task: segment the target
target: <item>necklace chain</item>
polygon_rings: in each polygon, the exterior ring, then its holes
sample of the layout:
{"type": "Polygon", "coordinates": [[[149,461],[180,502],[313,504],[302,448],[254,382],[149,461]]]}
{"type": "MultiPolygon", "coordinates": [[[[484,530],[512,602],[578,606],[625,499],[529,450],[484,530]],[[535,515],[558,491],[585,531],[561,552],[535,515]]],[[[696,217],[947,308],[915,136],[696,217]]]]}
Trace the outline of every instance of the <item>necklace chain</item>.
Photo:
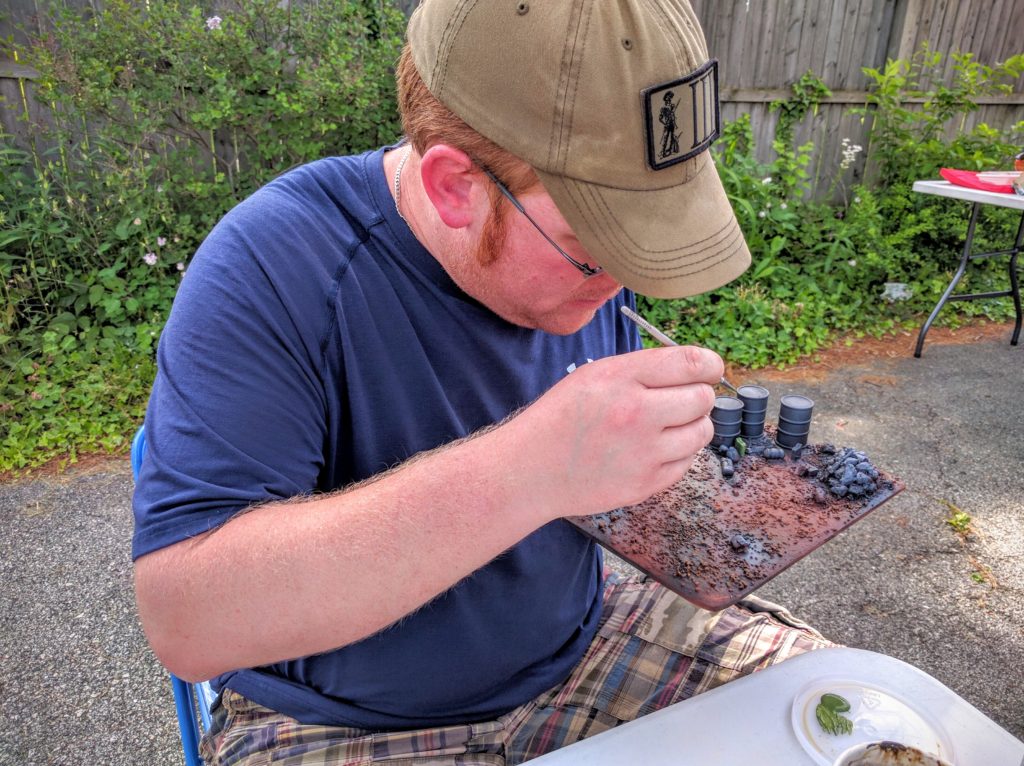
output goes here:
{"type": "Polygon", "coordinates": [[[401,210],[401,175],[405,165],[412,151],[412,145],[409,144],[397,166],[394,178],[394,186],[396,210],[401,219],[408,225],[410,225],[401,210]]]}

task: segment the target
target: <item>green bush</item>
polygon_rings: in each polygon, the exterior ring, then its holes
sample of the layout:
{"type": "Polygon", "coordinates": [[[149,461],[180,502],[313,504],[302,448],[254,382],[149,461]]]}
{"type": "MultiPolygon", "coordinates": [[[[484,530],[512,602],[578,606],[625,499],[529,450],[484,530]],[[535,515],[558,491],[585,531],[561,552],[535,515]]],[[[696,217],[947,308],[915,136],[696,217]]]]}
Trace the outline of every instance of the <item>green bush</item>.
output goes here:
{"type": "MultiPolygon", "coordinates": [[[[322,156],[361,151],[391,141],[399,134],[392,75],[406,19],[385,0],[324,0],[300,5],[269,0],[222,2],[216,18],[183,0],[111,1],[85,19],[79,10],[57,9],[47,26],[55,31],[20,51],[8,40],[7,55],[40,71],[35,100],[51,105],[52,123],[33,126],[33,142],[22,150],[4,135],[0,153],[0,472],[37,464],[50,457],[94,449],[122,450],[141,417],[154,373],[154,349],[179,281],[202,238],[230,207],[285,169],[322,156]]],[[[811,145],[794,146],[795,128],[829,93],[811,72],[794,83],[791,97],[771,105],[779,116],[771,162],[758,162],[748,116],[727,125],[716,148],[721,176],[753,254],[754,265],[741,279],[713,293],[677,301],[641,300],[643,311],[681,342],[705,344],[741,366],[785,365],[830,343],[838,332],[880,334],[930,311],[953,271],[966,227],[964,204],[909,192],[912,180],[937,176],[940,167],[1001,168],[1024,141],[1024,121],[1001,132],[984,125],[963,129],[980,96],[1005,92],[1024,69],[1024,55],[990,68],[956,54],[952,85],[924,86],[942,60],[925,49],[908,62],[889,62],[882,70],[865,70],[873,84],[864,117],[871,125],[868,184],[847,188],[849,166],[861,149],[848,144],[833,178],[816,179],[829,193],[809,195],[811,145]],[[907,283],[911,298],[893,303],[881,298],[886,282],[907,283]]],[[[1008,300],[953,304],[940,318],[948,323],[979,314],[1002,320],[1012,312],[1008,300]]],[[[1011,211],[986,211],[977,239],[979,247],[1005,243],[1015,219],[1011,211]]],[[[1006,265],[995,261],[972,270],[965,290],[1003,289],[1006,265]]],[[[10,107],[28,113],[25,98],[10,107]]]]}
{"type": "MultiPolygon", "coordinates": [[[[46,26],[53,31],[20,51],[8,40],[6,54],[39,70],[35,100],[51,106],[52,123],[32,126],[32,146],[20,151],[8,135],[0,144],[0,291],[0,471],[35,464],[51,456],[86,449],[122,447],[142,416],[153,373],[153,350],[180,279],[201,239],[227,210],[265,182],[292,166],[324,156],[362,151],[395,139],[399,133],[392,72],[400,50],[405,17],[388,3],[377,0],[328,0],[299,4],[254,0],[220,3],[217,18],[184,0],[110,0],[94,15],[82,17],[82,10],[58,6],[46,26]]],[[[21,104],[6,105],[28,114],[24,97],[21,104]]]]}
{"type": "MultiPolygon", "coordinates": [[[[942,56],[924,47],[909,61],[890,61],[880,70],[864,69],[873,84],[863,116],[871,121],[871,151],[868,179],[876,192],[883,239],[883,254],[891,281],[913,283],[916,297],[910,308],[926,312],[936,303],[957,266],[968,222],[965,203],[914,193],[911,189],[914,180],[938,177],[942,167],[979,170],[1011,169],[1013,157],[1024,143],[1024,119],[1000,132],[982,122],[969,131],[965,128],[967,117],[976,110],[978,97],[1006,95],[1024,72],[1024,54],[1016,55],[995,66],[979,65],[971,54],[951,54],[953,75],[951,84],[923,85],[942,64],[942,56]],[[924,100],[918,109],[908,104],[909,99],[924,100]]],[[[975,242],[977,252],[1004,248],[1012,241],[1019,215],[1010,210],[985,206],[978,223],[975,242]]],[[[979,292],[1007,288],[1006,260],[974,261],[959,290],[979,292]]],[[[961,316],[983,315],[995,319],[1008,318],[1012,308],[1008,300],[960,303],[942,316],[954,322],[961,316]]]]}

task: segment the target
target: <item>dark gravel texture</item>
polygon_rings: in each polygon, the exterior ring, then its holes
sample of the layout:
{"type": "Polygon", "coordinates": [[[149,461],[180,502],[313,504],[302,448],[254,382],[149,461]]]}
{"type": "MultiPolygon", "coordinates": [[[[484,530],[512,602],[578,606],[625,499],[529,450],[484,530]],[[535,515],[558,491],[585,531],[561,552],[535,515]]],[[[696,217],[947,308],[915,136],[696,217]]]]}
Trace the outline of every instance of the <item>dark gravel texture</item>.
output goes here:
{"type": "MultiPolygon", "coordinates": [[[[853,447],[865,451],[874,464],[903,478],[908,490],[763,587],[757,595],[783,603],[835,641],[896,656],[935,676],[1016,736],[1024,737],[1024,422],[1024,347],[1011,348],[1006,341],[959,345],[927,344],[922,360],[904,356],[833,371],[816,381],[741,380],[736,383],[762,383],[772,391],[768,422],[774,421],[780,395],[799,392],[817,401],[809,442],[853,447]],[[946,522],[955,507],[971,516],[971,533],[962,539],[946,522]]],[[[0,550],[0,765],[85,764],[149,765],[182,763],[171,693],[166,676],[149,651],[136,621],[129,558],[131,476],[126,458],[50,477],[38,477],[0,485],[0,518],[6,530],[0,550]]]]}

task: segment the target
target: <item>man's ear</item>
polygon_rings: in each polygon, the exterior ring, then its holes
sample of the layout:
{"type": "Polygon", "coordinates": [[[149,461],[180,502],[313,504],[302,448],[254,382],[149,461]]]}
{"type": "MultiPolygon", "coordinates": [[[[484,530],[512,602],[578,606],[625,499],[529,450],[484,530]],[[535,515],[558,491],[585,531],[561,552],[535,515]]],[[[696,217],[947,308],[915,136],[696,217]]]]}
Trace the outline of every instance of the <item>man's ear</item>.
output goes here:
{"type": "Polygon", "coordinates": [[[485,178],[476,165],[465,152],[445,144],[436,144],[426,151],[420,160],[420,173],[424,191],[443,222],[450,228],[463,228],[470,225],[478,214],[481,180],[485,178]]]}

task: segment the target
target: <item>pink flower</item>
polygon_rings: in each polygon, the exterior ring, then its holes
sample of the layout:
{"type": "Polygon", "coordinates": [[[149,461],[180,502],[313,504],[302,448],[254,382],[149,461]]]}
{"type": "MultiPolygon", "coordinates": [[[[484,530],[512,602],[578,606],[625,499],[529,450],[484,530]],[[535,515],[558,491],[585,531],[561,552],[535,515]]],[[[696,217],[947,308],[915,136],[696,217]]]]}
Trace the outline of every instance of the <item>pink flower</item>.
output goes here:
{"type": "Polygon", "coordinates": [[[162,247],[167,244],[167,239],[163,237],[158,237],[157,239],[157,243],[158,247],[162,247]]]}
{"type": "Polygon", "coordinates": [[[151,266],[155,266],[157,262],[158,258],[157,254],[154,252],[147,252],[143,257],[143,259],[147,265],[151,266]]]}
{"type": "Polygon", "coordinates": [[[206,26],[208,30],[215,30],[220,29],[222,20],[220,17],[215,15],[206,19],[206,26]]]}
{"type": "Polygon", "coordinates": [[[178,262],[176,265],[177,270],[181,272],[184,272],[186,267],[184,263],[185,262],[178,262]]]}

